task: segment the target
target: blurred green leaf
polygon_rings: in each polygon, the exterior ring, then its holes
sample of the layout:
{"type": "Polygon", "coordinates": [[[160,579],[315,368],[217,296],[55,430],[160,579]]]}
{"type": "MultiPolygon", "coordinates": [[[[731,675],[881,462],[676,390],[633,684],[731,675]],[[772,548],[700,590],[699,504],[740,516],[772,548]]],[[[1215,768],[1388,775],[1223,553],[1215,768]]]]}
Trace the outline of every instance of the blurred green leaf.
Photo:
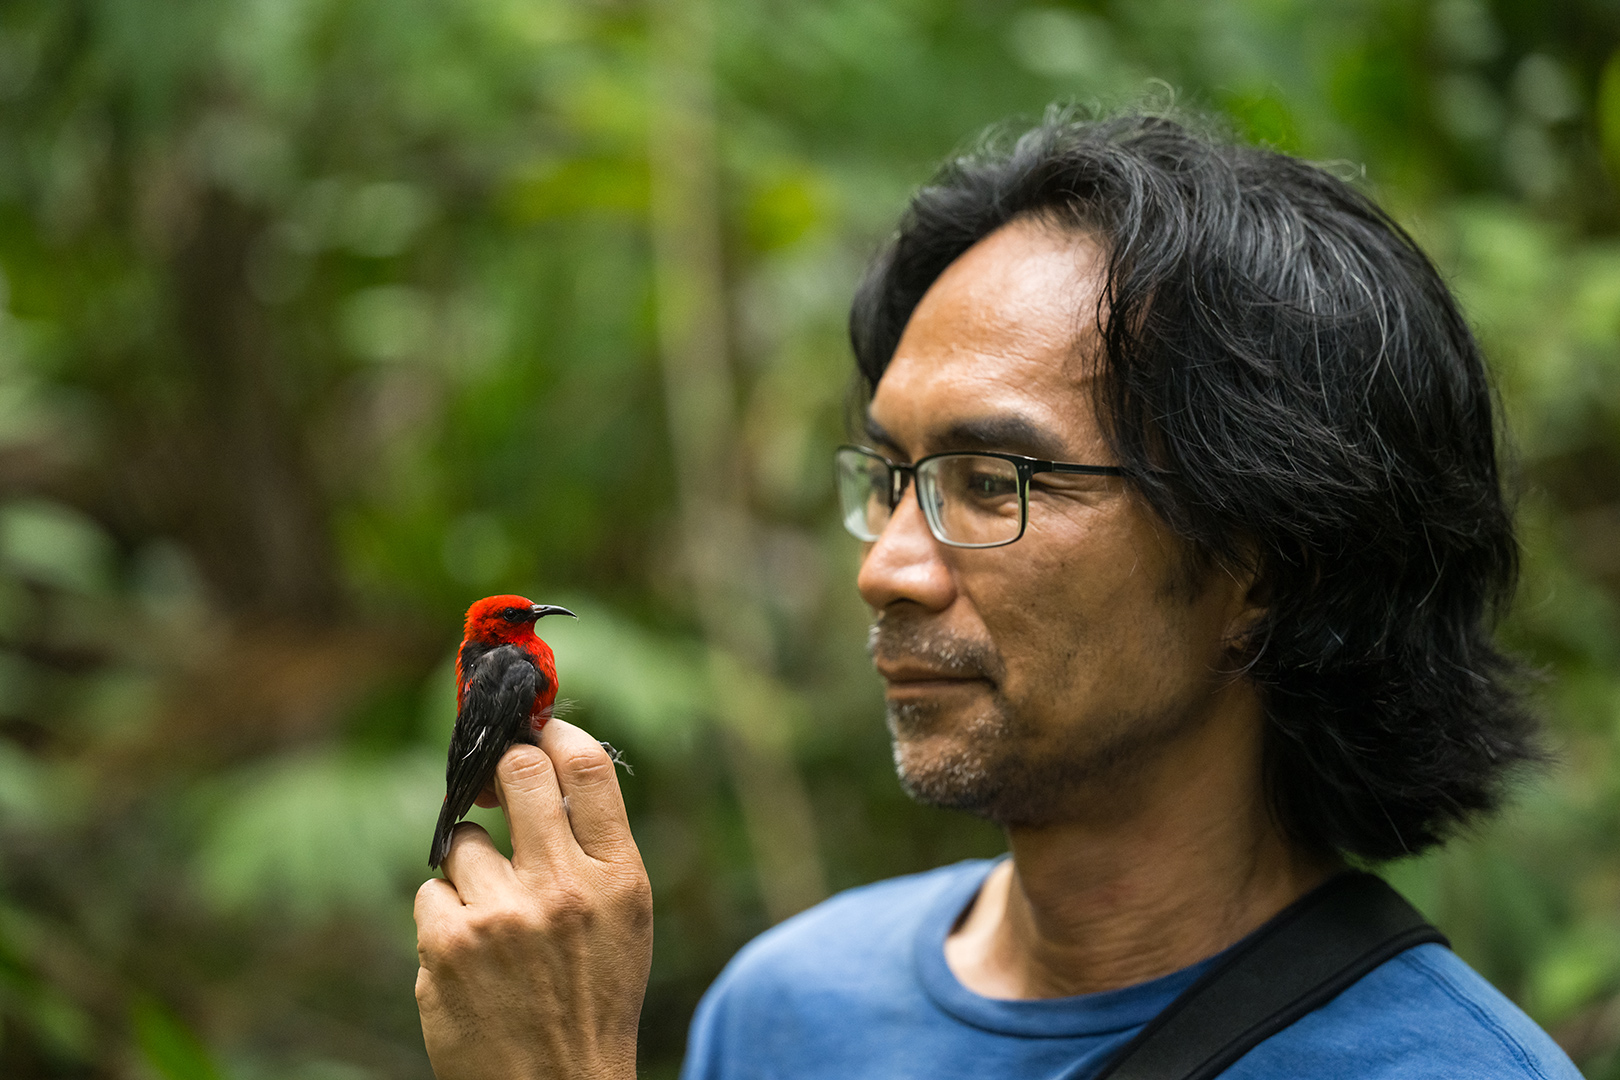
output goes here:
{"type": "Polygon", "coordinates": [[[1533,967],[1525,999],[1526,1008],[1543,1024],[1556,1025],[1603,994],[1612,992],[1620,982],[1620,928],[1604,923],[1579,926],[1561,938],[1533,967]]]}
{"type": "Polygon", "coordinates": [[[195,870],[209,900],[224,910],[261,910],[302,922],[318,921],[346,912],[374,910],[407,901],[426,874],[427,849],[443,794],[443,763],[430,754],[376,758],[327,753],[273,760],[234,776],[195,861],[195,870]]]}
{"type": "Polygon", "coordinates": [[[31,920],[4,906],[0,906],[0,1014],[18,1022],[45,1045],[52,1055],[65,1062],[86,1062],[93,1058],[94,1032],[91,1020],[85,1009],[57,987],[44,980],[29,962],[27,938],[33,937],[23,930],[31,920]]]}
{"type": "Polygon", "coordinates": [[[823,203],[825,196],[819,191],[814,175],[803,174],[780,178],[758,190],[750,201],[746,213],[747,228],[751,246],[756,250],[763,252],[789,247],[801,239],[821,222],[824,216],[823,203]]]}
{"type": "Polygon", "coordinates": [[[418,354],[431,340],[435,322],[431,299],[419,290],[398,284],[372,287],[358,292],[346,302],[342,315],[342,327],[345,341],[357,355],[374,361],[396,361],[418,354]]]}
{"type": "Polygon", "coordinates": [[[110,584],[111,543],[95,520],[69,507],[45,500],[18,500],[0,506],[0,561],[13,574],[50,585],[85,593],[103,593],[110,584]]]}
{"type": "Polygon", "coordinates": [[[1620,184],[1620,51],[1616,51],[1603,68],[1598,91],[1596,105],[1600,146],[1613,183],[1620,184]]]}
{"type": "Polygon", "coordinates": [[[642,161],[607,158],[586,158],[566,160],[532,167],[520,172],[508,185],[506,204],[514,221],[529,223],[584,213],[640,214],[646,210],[649,194],[645,165],[642,161]]]}
{"type": "Polygon", "coordinates": [[[615,614],[611,609],[584,596],[557,601],[579,614],[579,620],[554,619],[542,625],[542,632],[557,656],[561,696],[573,697],[652,744],[681,742],[707,718],[714,717],[717,705],[709,688],[704,647],[694,640],[651,631],[615,614]]]}
{"type": "Polygon", "coordinates": [[[1222,99],[1222,108],[1233,117],[1244,137],[1254,143],[1265,145],[1286,153],[1298,154],[1303,150],[1298,122],[1283,97],[1275,90],[1263,90],[1255,92],[1224,95],[1222,99]]]}
{"type": "Polygon", "coordinates": [[[130,1019],[136,1042],[147,1065],[163,1080],[224,1080],[224,1074],[215,1063],[204,1043],[179,1017],[151,997],[137,998],[132,1006],[130,1019]]]}
{"type": "MultiPolygon", "coordinates": [[[[13,826],[19,823],[31,825],[50,820],[52,804],[66,797],[61,780],[48,765],[13,744],[0,741],[0,826],[13,826]]],[[[0,665],[0,691],[6,690],[3,665],[0,665]]]]}

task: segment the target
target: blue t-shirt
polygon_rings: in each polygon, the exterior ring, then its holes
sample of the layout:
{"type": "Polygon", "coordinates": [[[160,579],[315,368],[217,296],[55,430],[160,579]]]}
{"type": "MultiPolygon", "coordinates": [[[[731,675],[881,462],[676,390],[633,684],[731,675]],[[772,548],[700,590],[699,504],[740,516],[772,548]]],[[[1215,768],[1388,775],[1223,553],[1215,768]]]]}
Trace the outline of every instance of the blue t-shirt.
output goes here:
{"type": "MultiPolygon", "coordinates": [[[[1007,1001],[981,997],[958,983],[944,960],[944,940],[994,864],[969,862],[847,891],[763,934],[738,953],[705,996],[693,1021],[682,1080],[881,1077],[932,1080],[988,1076],[1085,1080],[1211,964],[1212,958],[1157,979],[1124,988],[1060,999],[1007,1001]]],[[[1566,1055],[1524,1014],[1449,950],[1427,943],[1393,957],[1331,1001],[1256,1047],[1222,1075],[1233,1080],[1290,1080],[1351,1077],[1361,1080],[1538,1078],[1580,1080],[1566,1055]]]]}

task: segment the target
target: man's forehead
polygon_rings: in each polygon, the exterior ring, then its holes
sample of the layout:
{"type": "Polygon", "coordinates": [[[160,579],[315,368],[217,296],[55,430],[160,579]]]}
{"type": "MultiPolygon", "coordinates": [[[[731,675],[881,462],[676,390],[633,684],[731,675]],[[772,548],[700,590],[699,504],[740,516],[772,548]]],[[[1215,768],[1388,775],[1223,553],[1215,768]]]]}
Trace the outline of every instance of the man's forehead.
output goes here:
{"type": "Polygon", "coordinates": [[[1055,333],[1071,344],[1096,332],[1106,270],[1106,252],[1090,234],[1062,228],[1036,218],[1019,218],[986,235],[946,266],[917,302],[896,350],[903,353],[919,319],[930,327],[948,328],[952,338],[981,351],[1020,350],[1035,342],[1026,339],[1049,340],[1055,333]]]}
{"type": "Polygon", "coordinates": [[[1037,221],[1015,221],[980,241],[945,269],[914,309],[891,360],[878,383],[869,416],[886,445],[917,455],[944,449],[995,449],[1055,459],[1096,442],[1092,394],[1095,365],[1098,250],[1086,237],[1060,233],[1037,221]]]}

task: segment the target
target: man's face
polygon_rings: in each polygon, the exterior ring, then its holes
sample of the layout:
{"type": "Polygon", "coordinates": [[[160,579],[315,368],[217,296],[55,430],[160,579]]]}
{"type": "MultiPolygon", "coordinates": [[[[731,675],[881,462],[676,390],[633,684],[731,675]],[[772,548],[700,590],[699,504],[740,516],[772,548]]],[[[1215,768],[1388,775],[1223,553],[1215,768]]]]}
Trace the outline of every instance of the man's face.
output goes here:
{"type": "MultiPolygon", "coordinates": [[[[1128,791],[1129,782],[1201,728],[1235,678],[1230,640],[1247,614],[1245,585],[1219,569],[1189,576],[1186,549],[1120,479],[1037,473],[1030,488],[1028,529],[1012,546],[977,550],[946,547],[932,538],[910,485],[886,528],[865,552],[857,587],[876,614],[872,637],[875,664],[887,683],[888,717],[902,784],[921,801],[973,811],[1007,825],[1045,824],[1069,818],[1128,791]]],[[[1089,391],[1097,342],[1095,315],[1103,253],[1090,239],[1028,220],[1014,222],[977,244],[946,269],[917,307],[870,404],[870,437],[876,449],[899,462],[949,450],[994,450],[1077,463],[1114,464],[1099,430],[1089,391]]]]}

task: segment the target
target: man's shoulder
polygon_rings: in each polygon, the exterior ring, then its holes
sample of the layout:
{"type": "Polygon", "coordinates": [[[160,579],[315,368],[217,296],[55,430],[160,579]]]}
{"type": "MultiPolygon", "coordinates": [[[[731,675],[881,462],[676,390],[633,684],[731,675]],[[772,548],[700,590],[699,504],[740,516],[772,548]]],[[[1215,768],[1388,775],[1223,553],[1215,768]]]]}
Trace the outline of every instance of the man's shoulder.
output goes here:
{"type": "MultiPolygon", "coordinates": [[[[706,996],[694,1025],[687,1077],[708,1076],[700,1064],[776,1054],[796,1062],[808,1054],[824,1064],[848,1049],[849,1017],[860,1016],[862,1030],[891,1032],[889,1039],[912,1037],[946,1015],[931,1003],[917,973],[919,939],[931,942],[971,898],[991,865],[972,861],[848,890],[758,936],[734,958],[706,996]],[[831,1028],[845,1033],[834,1044],[824,1042],[831,1028]]],[[[1427,1080],[1463,1076],[1485,1080],[1579,1080],[1579,1074],[1561,1050],[1534,1022],[1446,947],[1423,944],[1389,960],[1331,1001],[1254,1048],[1223,1075],[1238,1080],[1273,1080],[1304,1076],[1355,1076],[1360,1080],[1427,1080]]],[[[1026,1003],[1041,1009],[1055,1003],[1026,1003]]]]}
{"type": "Polygon", "coordinates": [[[1259,1045],[1226,1074],[1236,1080],[1292,1076],[1354,1075],[1372,1080],[1427,1080],[1440,1077],[1531,1078],[1538,1080],[1579,1080],[1580,1075],[1563,1051],[1524,1013],[1456,955],[1441,945],[1429,944],[1407,950],[1375,969],[1332,1001],[1259,1045]]]}
{"type": "Polygon", "coordinates": [[[960,893],[964,904],[988,870],[989,862],[974,860],[848,889],[760,934],[735,956],[716,986],[729,988],[739,983],[756,985],[762,980],[790,982],[799,989],[805,988],[807,976],[836,980],[843,976],[870,979],[874,962],[908,963],[915,936],[928,912],[943,900],[960,893]]]}
{"type": "Polygon", "coordinates": [[[918,976],[917,951],[920,938],[932,939],[972,897],[990,866],[986,862],[960,864],[847,890],[755,938],[735,956],[701,1001],[692,1025],[683,1076],[688,1080],[746,1076],[887,1076],[916,1074],[915,1059],[938,1035],[955,1033],[950,1018],[933,1004],[918,976]]]}

